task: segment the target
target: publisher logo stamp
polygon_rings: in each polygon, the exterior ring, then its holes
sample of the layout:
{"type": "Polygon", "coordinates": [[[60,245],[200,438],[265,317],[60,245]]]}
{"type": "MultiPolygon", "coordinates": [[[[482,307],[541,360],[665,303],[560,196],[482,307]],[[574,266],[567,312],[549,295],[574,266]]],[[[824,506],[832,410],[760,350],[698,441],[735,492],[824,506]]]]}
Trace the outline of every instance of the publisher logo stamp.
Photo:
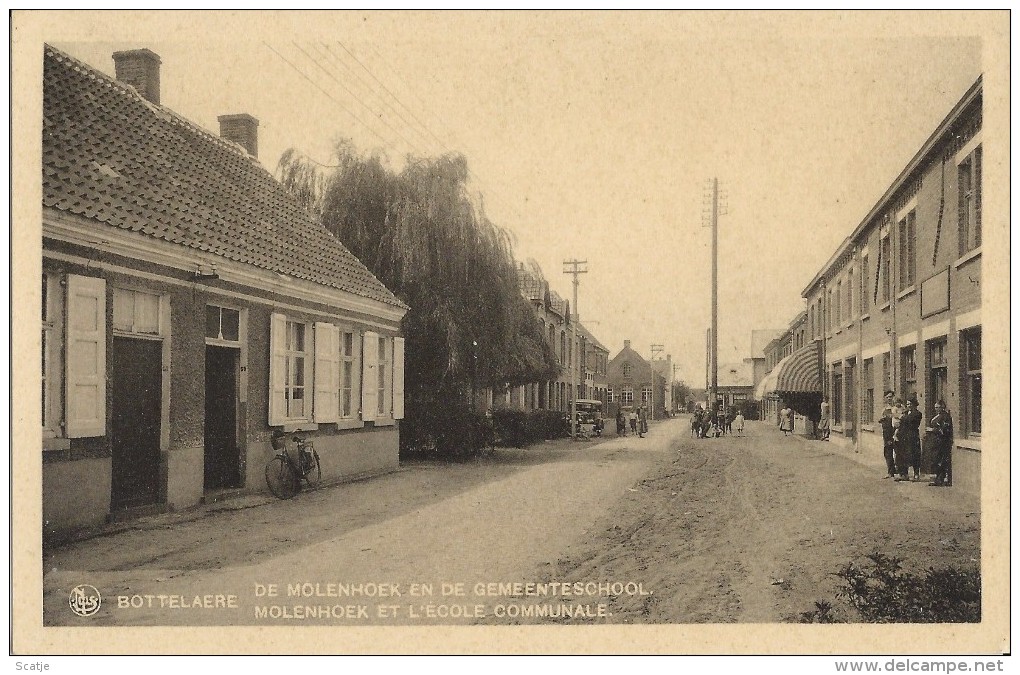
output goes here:
{"type": "Polygon", "coordinates": [[[98,590],[94,586],[86,584],[81,584],[72,589],[69,596],[69,606],[72,612],[81,617],[87,617],[96,614],[100,608],[101,604],[101,596],[98,590]]]}

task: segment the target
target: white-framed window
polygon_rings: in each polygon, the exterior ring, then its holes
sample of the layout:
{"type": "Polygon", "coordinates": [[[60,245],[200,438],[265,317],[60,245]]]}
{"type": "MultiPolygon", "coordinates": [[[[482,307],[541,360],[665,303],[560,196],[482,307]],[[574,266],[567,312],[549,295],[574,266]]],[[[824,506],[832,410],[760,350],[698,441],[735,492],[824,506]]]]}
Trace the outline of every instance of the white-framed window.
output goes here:
{"type": "Polygon", "coordinates": [[[959,200],[958,204],[959,236],[959,254],[962,255],[981,246],[981,193],[982,149],[978,146],[958,164],[958,184],[959,200]]]}
{"type": "Polygon", "coordinates": [[[160,317],[160,296],[154,293],[133,289],[114,287],[113,292],[113,328],[115,332],[143,336],[149,335],[153,336],[161,334],[160,317]]]}
{"type": "Polygon", "coordinates": [[[621,391],[620,402],[624,404],[632,404],[634,401],[634,395],[633,388],[628,386],[624,386],[621,391]]]}
{"type": "Polygon", "coordinates": [[[612,387],[607,388],[607,402],[609,403],[613,403],[614,401],[614,391],[612,387]]]}
{"type": "Polygon", "coordinates": [[[206,306],[206,329],[205,336],[209,342],[235,344],[240,343],[240,325],[241,309],[220,306],[211,304],[206,306]]]}
{"type": "Polygon", "coordinates": [[[641,403],[647,403],[651,402],[652,394],[652,387],[648,386],[643,386],[641,392],[641,403]]]}
{"type": "Polygon", "coordinates": [[[389,380],[391,376],[389,361],[389,340],[384,336],[378,336],[378,363],[376,383],[377,389],[377,395],[376,399],[377,405],[376,413],[377,417],[390,417],[391,407],[389,380]]]}
{"type": "Polygon", "coordinates": [[[980,435],[982,427],[981,421],[982,405],[982,383],[981,328],[977,327],[960,332],[961,360],[960,372],[961,386],[961,413],[962,431],[968,436],[975,437],[980,435]]]}
{"type": "Polygon", "coordinates": [[[357,387],[357,356],[355,352],[355,345],[360,343],[360,336],[352,330],[341,330],[340,335],[339,353],[340,363],[339,402],[339,417],[343,419],[353,419],[357,411],[355,406],[357,387]]]}
{"type": "Polygon", "coordinates": [[[271,318],[271,344],[269,426],[336,423],[342,428],[351,428],[371,419],[378,424],[392,424],[393,420],[403,418],[403,369],[404,339],[397,337],[388,337],[369,331],[363,333],[348,326],[339,326],[330,322],[309,322],[274,312],[271,318]]]}
{"type": "Polygon", "coordinates": [[[311,323],[290,318],[283,314],[275,313],[271,317],[270,345],[271,349],[269,419],[270,426],[279,426],[291,423],[311,423],[313,418],[313,331],[311,323]]]}
{"type": "Polygon", "coordinates": [[[623,377],[631,377],[632,367],[630,363],[623,363],[622,369],[623,377]]]}
{"type": "Polygon", "coordinates": [[[294,321],[287,321],[285,336],[285,392],[286,414],[289,419],[306,419],[310,411],[307,383],[308,381],[307,372],[309,361],[308,327],[305,323],[294,321]]]}

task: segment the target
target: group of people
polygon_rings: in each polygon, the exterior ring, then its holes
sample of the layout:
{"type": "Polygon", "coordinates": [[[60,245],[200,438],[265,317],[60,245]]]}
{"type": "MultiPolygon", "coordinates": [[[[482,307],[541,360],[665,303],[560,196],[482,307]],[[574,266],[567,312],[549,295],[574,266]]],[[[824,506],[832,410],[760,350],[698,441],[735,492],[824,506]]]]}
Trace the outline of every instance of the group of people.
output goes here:
{"type": "Polygon", "coordinates": [[[646,412],[644,406],[637,410],[633,409],[625,413],[622,408],[617,411],[616,418],[617,436],[627,436],[628,421],[631,433],[637,433],[639,437],[643,438],[644,434],[648,432],[648,421],[646,412]]]}
{"type": "MultiPolygon", "coordinates": [[[[912,395],[904,402],[896,398],[893,390],[886,390],[884,394],[884,406],[880,421],[883,431],[884,454],[887,467],[887,478],[893,478],[897,481],[909,481],[911,470],[915,481],[920,480],[921,472],[921,424],[923,416],[919,410],[916,395],[912,395]]],[[[931,433],[931,441],[934,454],[934,479],[928,484],[934,486],[948,486],[952,484],[952,468],[953,424],[951,416],[944,401],[940,399],[934,406],[935,413],[925,430],[931,433]]]]}
{"type": "Polygon", "coordinates": [[[695,409],[691,419],[691,435],[697,438],[719,437],[726,433],[743,435],[745,418],[739,409],[727,408],[720,406],[714,414],[710,411],[704,409],[699,406],[695,409]]]}

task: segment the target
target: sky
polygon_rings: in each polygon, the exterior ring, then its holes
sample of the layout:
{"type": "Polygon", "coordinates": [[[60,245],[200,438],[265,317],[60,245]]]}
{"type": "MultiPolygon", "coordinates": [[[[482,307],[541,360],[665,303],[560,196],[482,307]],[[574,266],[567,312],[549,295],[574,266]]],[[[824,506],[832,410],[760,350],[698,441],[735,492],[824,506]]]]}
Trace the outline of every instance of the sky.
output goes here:
{"type": "Polygon", "coordinates": [[[983,41],[964,17],[927,14],[666,13],[422,13],[140,14],[129,24],[89,13],[54,30],[48,42],[112,75],[112,51],[146,47],[161,55],[161,103],[214,132],[219,114],[246,112],[259,118],[259,159],[270,172],[288,147],[327,165],[335,139],[350,138],[361,151],[381,150],[398,169],[406,156],[462,152],[489,217],[512,233],[517,260],[535,259],[556,291],[570,300],[573,286],[562,261],[586,259],[588,272],[580,277],[578,308],[582,320],[613,355],[628,341],[647,358],[651,344],[662,344],[690,386],[705,386],[705,332],[711,317],[711,231],[704,218],[707,180],[718,178],[726,212],[719,220],[719,360],[722,365],[748,357],[752,329],[785,327],[803,307],[801,292],[983,70],[983,41]]]}

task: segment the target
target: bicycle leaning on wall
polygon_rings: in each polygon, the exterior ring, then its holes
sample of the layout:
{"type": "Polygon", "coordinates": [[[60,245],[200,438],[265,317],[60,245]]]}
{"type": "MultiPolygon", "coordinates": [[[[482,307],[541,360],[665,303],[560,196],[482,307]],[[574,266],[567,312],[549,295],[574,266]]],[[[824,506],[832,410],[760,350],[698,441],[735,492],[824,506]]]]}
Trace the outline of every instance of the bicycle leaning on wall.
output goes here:
{"type": "Polygon", "coordinates": [[[267,463],[265,471],[267,483],[271,493],[279,499],[290,499],[302,489],[302,480],[309,488],[314,489],[321,480],[321,470],[319,458],[313,443],[296,434],[289,436],[280,432],[273,432],[272,445],[277,454],[267,463]]]}

